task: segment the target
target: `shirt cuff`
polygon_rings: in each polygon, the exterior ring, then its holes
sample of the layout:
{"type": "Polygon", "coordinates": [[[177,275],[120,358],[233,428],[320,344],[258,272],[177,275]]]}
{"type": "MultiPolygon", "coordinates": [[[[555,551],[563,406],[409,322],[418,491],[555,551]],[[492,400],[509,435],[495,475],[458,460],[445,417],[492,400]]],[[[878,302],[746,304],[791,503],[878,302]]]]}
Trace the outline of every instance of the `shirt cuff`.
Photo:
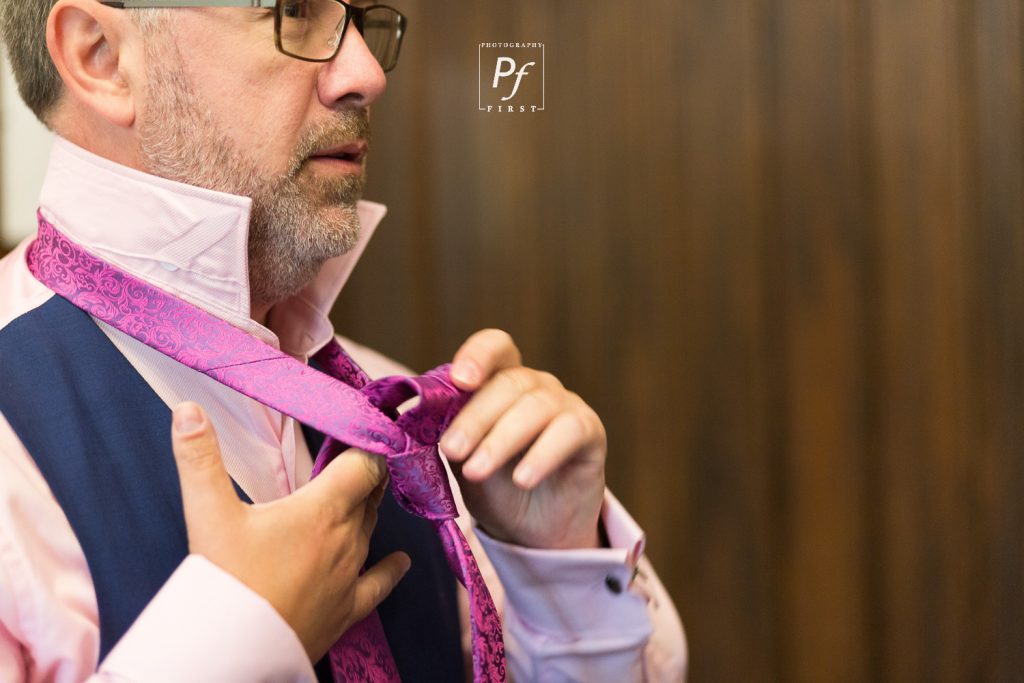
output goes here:
{"type": "Polygon", "coordinates": [[[601,516],[612,548],[568,550],[542,550],[512,545],[491,538],[479,526],[475,530],[505,589],[507,609],[529,631],[547,640],[564,641],[610,639],[619,642],[642,642],[650,636],[652,628],[644,594],[631,590],[636,567],[644,547],[644,533],[612,494],[606,491],[601,516]]]}
{"type": "Polygon", "coordinates": [[[125,680],[155,683],[255,681],[301,683],[315,682],[315,674],[303,646],[292,629],[268,602],[232,576],[201,556],[192,554],[182,562],[100,666],[99,674],[125,680]]]}

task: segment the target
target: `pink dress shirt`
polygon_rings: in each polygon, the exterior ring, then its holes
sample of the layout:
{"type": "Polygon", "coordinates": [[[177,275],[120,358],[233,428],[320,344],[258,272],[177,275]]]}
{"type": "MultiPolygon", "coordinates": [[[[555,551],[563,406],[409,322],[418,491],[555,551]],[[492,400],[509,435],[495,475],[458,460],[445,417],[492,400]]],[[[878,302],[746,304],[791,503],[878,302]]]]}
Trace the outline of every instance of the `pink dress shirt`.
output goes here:
{"type": "MultiPolygon", "coordinates": [[[[97,666],[99,639],[96,598],[84,556],[71,527],[31,457],[0,414],[0,682],[137,681],[141,682],[316,681],[312,667],[296,635],[267,601],[202,557],[191,554],[176,570],[104,661],[97,666]]],[[[271,310],[266,328],[250,319],[246,245],[250,200],[168,181],[123,167],[57,138],[39,201],[45,216],[72,239],[104,259],[208,311],[305,362],[335,334],[327,313],[386,209],[369,201],[359,204],[364,236],[352,252],[328,262],[310,288],[271,310]]],[[[643,554],[643,532],[609,493],[602,513],[612,549],[545,551],[506,545],[475,529],[465,511],[460,519],[503,616],[511,677],[520,681],[677,681],[685,677],[686,649],[681,623],[670,599],[643,554]]],[[[313,463],[297,422],[183,366],[102,323],[97,324],[168,406],[191,399],[205,406],[218,430],[226,470],[257,503],[287,495],[308,480],[313,463]]],[[[0,263],[0,329],[54,295],[31,276],[24,263],[25,241],[0,263]]],[[[343,344],[372,377],[409,371],[372,350],[343,339],[343,344]]]]}

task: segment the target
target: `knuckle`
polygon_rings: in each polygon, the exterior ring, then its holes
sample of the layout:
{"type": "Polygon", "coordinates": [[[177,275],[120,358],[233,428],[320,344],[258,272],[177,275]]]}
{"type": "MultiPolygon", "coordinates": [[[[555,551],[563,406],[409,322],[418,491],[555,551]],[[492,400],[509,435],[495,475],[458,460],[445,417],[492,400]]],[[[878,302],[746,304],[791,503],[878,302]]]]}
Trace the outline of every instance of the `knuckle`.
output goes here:
{"type": "MultiPolygon", "coordinates": [[[[593,413],[593,410],[580,395],[572,391],[566,390],[566,398],[568,404],[574,406],[581,411],[593,413]]],[[[596,418],[596,413],[594,415],[596,418]]]]}
{"type": "Polygon", "coordinates": [[[546,413],[551,413],[558,410],[560,406],[560,402],[557,397],[548,387],[542,386],[532,388],[523,395],[538,406],[546,413]]]}
{"type": "Polygon", "coordinates": [[[525,393],[534,387],[537,383],[535,372],[527,368],[518,366],[501,371],[498,376],[511,390],[520,393],[525,393]]]}
{"type": "Polygon", "coordinates": [[[577,410],[573,410],[565,414],[568,421],[568,425],[580,440],[585,440],[588,432],[589,431],[587,423],[581,412],[577,410]]]}
{"type": "Polygon", "coordinates": [[[183,444],[178,451],[178,458],[187,463],[192,470],[198,472],[204,472],[216,469],[219,463],[219,450],[215,442],[206,439],[183,444]]]}
{"type": "Polygon", "coordinates": [[[203,451],[204,439],[205,433],[197,433],[186,435],[179,435],[172,441],[172,447],[175,453],[184,458],[194,458],[203,451]]]}
{"type": "Polygon", "coordinates": [[[536,372],[539,383],[546,387],[555,388],[564,388],[562,383],[552,372],[537,370],[536,372]]]}
{"type": "Polygon", "coordinates": [[[569,420],[571,420],[571,426],[576,432],[582,441],[590,441],[597,435],[597,429],[595,423],[596,415],[588,408],[584,406],[575,408],[566,414],[569,420]]]}
{"type": "Polygon", "coordinates": [[[344,524],[351,515],[347,505],[340,499],[319,500],[313,509],[313,523],[319,534],[330,534],[338,527],[344,524]]]}
{"type": "Polygon", "coordinates": [[[220,460],[220,446],[217,440],[217,434],[209,424],[207,427],[191,434],[178,435],[176,439],[173,439],[171,445],[172,449],[179,459],[200,465],[206,464],[206,462],[220,460]]]}
{"type": "Polygon", "coordinates": [[[380,603],[387,596],[387,587],[382,579],[374,575],[367,579],[365,584],[366,592],[366,596],[370,604],[374,606],[380,603]]]}
{"type": "Polygon", "coordinates": [[[368,612],[381,602],[387,595],[387,588],[384,583],[376,572],[369,572],[361,576],[358,581],[362,584],[361,593],[366,605],[369,607],[368,612]]]}

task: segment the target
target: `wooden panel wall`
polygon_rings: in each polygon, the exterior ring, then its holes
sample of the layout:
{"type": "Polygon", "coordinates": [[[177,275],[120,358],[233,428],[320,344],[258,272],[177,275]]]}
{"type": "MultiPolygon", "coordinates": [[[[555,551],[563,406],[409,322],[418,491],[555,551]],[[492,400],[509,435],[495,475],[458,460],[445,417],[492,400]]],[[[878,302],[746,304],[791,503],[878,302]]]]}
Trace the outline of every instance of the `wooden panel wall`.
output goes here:
{"type": "Polygon", "coordinates": [[[1020,0],[581,0],[450,3],[401,0],[411,19],[409,39],[385,100],[376,109],[371,195],[392,207],[336,312],[340,329],[420,368],[446,360],[473,329],[499,325],[514,334],[531,364],[552,370],[600,410],[610,433],[609,483],[649,532],[649,551],[677,602],[689,632],[693,681],[1019,680],[1024,673],[1024,21],[1020,0]],[[490,116],[476,111],[477,42],[508,40],[547,43],[547,112],[490,116]]]}

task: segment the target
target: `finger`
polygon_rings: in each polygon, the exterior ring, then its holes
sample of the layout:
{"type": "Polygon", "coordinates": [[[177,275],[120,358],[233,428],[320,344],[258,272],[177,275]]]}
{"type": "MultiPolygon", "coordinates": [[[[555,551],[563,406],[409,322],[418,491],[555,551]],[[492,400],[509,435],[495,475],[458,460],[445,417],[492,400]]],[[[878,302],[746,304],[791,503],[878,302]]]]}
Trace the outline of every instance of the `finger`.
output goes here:
{"type": "Polygon", "coordinates": [[[581,454],[596,464],[600,464],[606,449],[606,438],[603,426],[593,411],[588,408],[559,414],[536,440],[513,471],[513,481],[523,489],[533,489],[553,473],[581,454]]]}
{"type": "Polygon", "coordinates": [[[500,370],[516,366],[521,364],[521,355],[510,335],[502,330],[486,329],[475,333],[461,346],[454,356],[450,375],[455,384],[460,388],[469,391],[475,391],[490,377],[500,370]]]}
{"type": "Polygon", "coordinates": [[[441,449],[448,458],[456,462],[462,461],[474,452],[483,437],[489,432],[501,415],[505,412],[525,393],[539,386],[548,377],[557,382],[549,375],[522,366],[504,370],[495,376],[478,391],[462,409],[443,436],[440,443],[441,449]]]}
{"type": "Polygon", "coordinates": [[[201,520],[219,519],[234,512],[240,503],[223,465],[215,431],[212,424],[200,406],[194,403],[188,402],[177,405],[173,411],[172,432],[172,447],[180,480],[186,523],[190,529],[201,520]]]}
{"type": "Polygon", "coordinates": [[[411,566],[411,561],[408,555],[402,552],[395,552],[384,558],[364,572],[357,580],[354,588],[353,611],[354,623],[364,618],[380,604],[391,592],[411,566]]]}
{"type": "Polygon", "coordinates": [[[359,449],[352,448],[345,451],[332,460],[321,473],[298,493],[307,490],[307,495],[318,496],[327,504],[337,508],[342,515],[346,515],[367,501],[384,480],[387,474],[386,462],[383,456],[368,453],[359,449]]]}
{"type": "Polygon", "coordinates": [[[543,387],[538,387],[520,396],[499,418],[464,465],[462,472],[469,481],[480,481],[490,476],[512,458],[521,453],[536,439],[563,408],[557,396],[543,387]]]}

